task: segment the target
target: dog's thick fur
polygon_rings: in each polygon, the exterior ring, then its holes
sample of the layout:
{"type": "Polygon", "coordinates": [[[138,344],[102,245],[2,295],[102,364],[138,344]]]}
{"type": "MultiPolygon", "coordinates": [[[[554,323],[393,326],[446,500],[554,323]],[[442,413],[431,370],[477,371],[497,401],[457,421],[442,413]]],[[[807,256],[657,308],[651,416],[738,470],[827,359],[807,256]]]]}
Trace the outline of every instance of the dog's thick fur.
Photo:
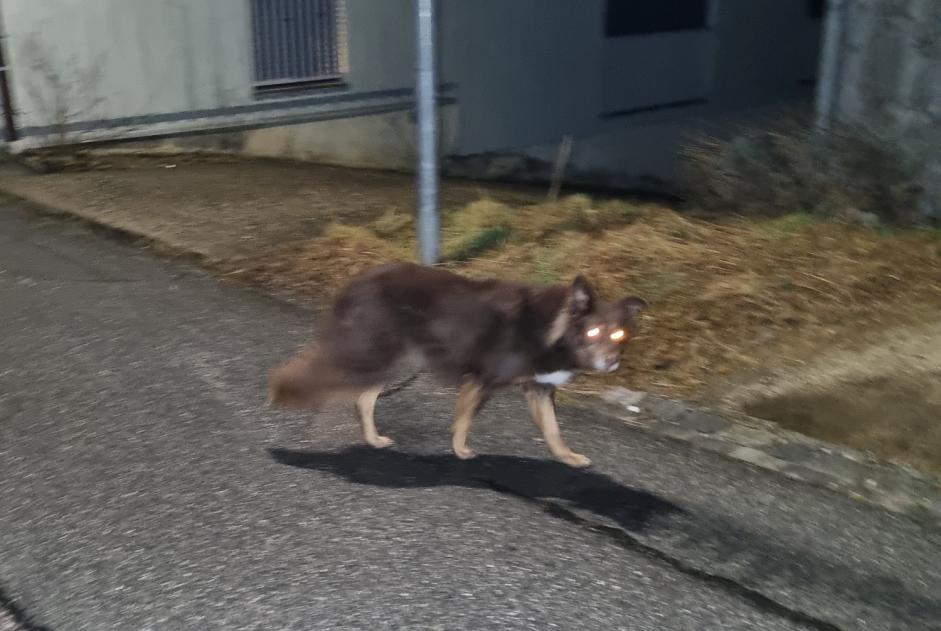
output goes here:
{"type": "Polygon", "coordinates": [[[376,400],[399,366],[409,358],[419,358],[430,372],[461,385],[452,430],[452,446],[456,456],[466,459],[475,455],[465,444],[471,421],[496,387],[521,383],[533,418],[554,457],[572,466],[589,466],[590,460],[571,451],[561,439],[555,413],[554,390],[578,371],[612,371],[617,369],[623,344],[634,334],[636,314],[647,304],[640,298],[629,297],[615,303],[600,303],[586,280],[580,276],[570,285],[535,287],[495,280],[472,280],[440,269],[408,264],[390,264],[374,269],[355,279],[339,294],[319,344],[278,368],[271,379],[270,400],[274,404],[313,407],[340,393],[353,394],[366,442],[380,448],[393,442],[377,433],[373,416],[376,400]]]}

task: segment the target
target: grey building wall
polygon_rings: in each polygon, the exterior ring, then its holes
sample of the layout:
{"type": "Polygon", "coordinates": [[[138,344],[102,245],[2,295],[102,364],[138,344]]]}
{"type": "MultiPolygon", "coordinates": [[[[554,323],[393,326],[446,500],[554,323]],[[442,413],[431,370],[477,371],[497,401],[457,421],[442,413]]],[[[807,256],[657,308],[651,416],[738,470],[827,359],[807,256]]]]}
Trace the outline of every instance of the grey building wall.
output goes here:
{"type": "Polygon", "coordinates": [[[605,0],[446,0],[442,41],[460,108],[454,159],[448,163],[452,172],[541,179],[545,177],[563,134],[575,137],[570,174],[586,183],[631,186],[675,177],[677,148],[694,132],[715,131],[746,118],[775,114],[779,107],[812,100],[822,22],[810,15],[806,0],[711,0],[709,29],[611,38],[604,37],[605,0]]]}
{"type": "MultiPolygon", "coordinates": [[[[18,126],[26,138],[20,145],[41,144],[67,131],[69,141],[161,135],[169,137],[194,131],[219,131],[205,140],[207,145],[265,155],[290,156],[345,164],[406,168],[412,159],[411,120],[414,55],[414,17],[412,0],[345,0],[347,71],[343,86],[272,95],[258,95],[253,88],[253,56],[249,0],[1,0],[18,126]]],[[[446,141],[454,107],[443,107],[446,141]]],[[[163,144],[192,146],[194,141],[167,141],[163,144]]]]}
{"type": "MultiPolygon", "coordinates": [[[[640,179],[672,177],[677,147],[691,131],[732,121],[811,94],[821,23],[808,17],[805,0],[712,0],[709,30],[650,34],[612,39],[604,37],[605,0],[439,0],[439,78],[443,87],[442,147],[453,173],[472,175],[495,173],[485,155],[510,154],[495,175],[533,176],[527,165],[549,163],[563,134],[575,136],[571,171],[610,185],[631,185],[640,179]]],[[[55,90],[69,94],[68,128],[75,139],[161,135],[167,148],[198,146],[355,165],[410,169],[415,154],[411,91],[414,84],[414,0],[346,0],[348,68],[344,87],[262,98],[253,92],[249,0],[2,0],[19,122],[26,130],[52,132],[64,114],[49,106],[55,90]],[[64,86],[50,88],[48,77],[36,69],[37,59],[60,72],[64,86]],[[178,135],[198,130],[215,132],[198,140],[175,140],[178,135]]]]}
{"type": "MultiPolygon", "coordinates": [[[[252,46],[248,0],[0,0],[8,41],[11,67],[15,70],[13,82],[24,127],[52,124],[40,101],[50,89],[48,78],[35,71],[39,63],[57,73],[65,90],[73,90],[76,101],[74,117],[110,119],[232,107],[257,102],[252,89],[252,46]]],[[[346,0],[349,71],[345,93],[352,96],[412,86],[414,24],[412,0],[346,0]]]]}
{"type": "Polygon", "coordinates": [[[250,85],[244,78],[251,52],[237,43],[246,37],[239,24],[246,16],[240,4],[219,0],[199,0],[192,2],[148,2],[144,0],[3,0],[2,5],[18,118],[21,128],[42,127],[70,122],[221,107],[246,102],[250,97],[250,85]],[[234,32],[241,34],[237,39],[228,36],[234,32]]]}

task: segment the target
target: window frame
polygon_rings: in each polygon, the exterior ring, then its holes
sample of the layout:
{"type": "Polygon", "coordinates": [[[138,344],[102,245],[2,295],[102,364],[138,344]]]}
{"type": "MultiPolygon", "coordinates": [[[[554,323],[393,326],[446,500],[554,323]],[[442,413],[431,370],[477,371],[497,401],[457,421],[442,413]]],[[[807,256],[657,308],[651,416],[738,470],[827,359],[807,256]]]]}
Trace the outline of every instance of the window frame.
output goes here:
{"type": "Polygon", "coordinates": [[[686,0],[699,2],[699,6],[695,9],[696,15],[692,19],[675,21],[673,26],[663,23],[646,26],[637,26],[626,30],[622,28],[615,28],[612,22],[612,7],[616,4],[620,5],[621,10],[633,10],[637,12],[652,11],[662,8],[667,0],[606,0],[605,4],[603,32],[606,39],[611,39],[668,33],[704,31],[711,29],[711,19],[712,9],[711,0],[686,0]]]}
{"type": "Polygon", "coordinates": [[[248,0],[252,88],[258,94],[340,86],[344,84],[348,71],[348,60],[345,0],[248,0]],[[283,19],[284,25],[271,24],[283,19]],[[324,20],[325,11],[333,14],[324,20]]]}

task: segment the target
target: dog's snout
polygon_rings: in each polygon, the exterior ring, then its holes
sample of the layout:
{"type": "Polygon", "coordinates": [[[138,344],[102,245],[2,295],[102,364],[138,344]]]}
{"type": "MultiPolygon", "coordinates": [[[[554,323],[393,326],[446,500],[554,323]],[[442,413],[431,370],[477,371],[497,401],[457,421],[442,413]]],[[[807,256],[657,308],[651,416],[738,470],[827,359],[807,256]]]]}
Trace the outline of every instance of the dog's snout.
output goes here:
{"type": "Polygon", "coordinates": [[[596,357],[593,362],[595,370],[605,373],[610,373],[616,371],[620,364],[620,357],[619,353],[607,353],[596,357]]]}

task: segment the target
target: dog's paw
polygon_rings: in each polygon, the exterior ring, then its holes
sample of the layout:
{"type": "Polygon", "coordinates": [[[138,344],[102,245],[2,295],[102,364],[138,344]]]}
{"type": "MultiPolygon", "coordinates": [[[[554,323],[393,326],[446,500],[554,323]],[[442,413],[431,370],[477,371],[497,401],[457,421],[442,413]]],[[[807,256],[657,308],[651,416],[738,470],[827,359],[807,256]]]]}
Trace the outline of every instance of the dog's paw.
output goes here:
{"type": "Polygon", "coordinates": [[[478,455],[473,450],[465,446],[463,447],[458,447],[456,446],[452,449],[457,457],[462,460],[469,460],[474,458],[478,455]]]}
{"type": "Polygon", "coordinates": [[[570,452],[559,458],[563,463],[574,468],[587,468],[592,464],[590,459],[583,455],[574,452],[570,452]]]}
{"type": "Polygon", "coordinates": [[[376,436],[376,437],[367,441],[369,445],[375,448],[386,448],[391,446],[394,444],[394,440],[385,436],[376,436]]]}

